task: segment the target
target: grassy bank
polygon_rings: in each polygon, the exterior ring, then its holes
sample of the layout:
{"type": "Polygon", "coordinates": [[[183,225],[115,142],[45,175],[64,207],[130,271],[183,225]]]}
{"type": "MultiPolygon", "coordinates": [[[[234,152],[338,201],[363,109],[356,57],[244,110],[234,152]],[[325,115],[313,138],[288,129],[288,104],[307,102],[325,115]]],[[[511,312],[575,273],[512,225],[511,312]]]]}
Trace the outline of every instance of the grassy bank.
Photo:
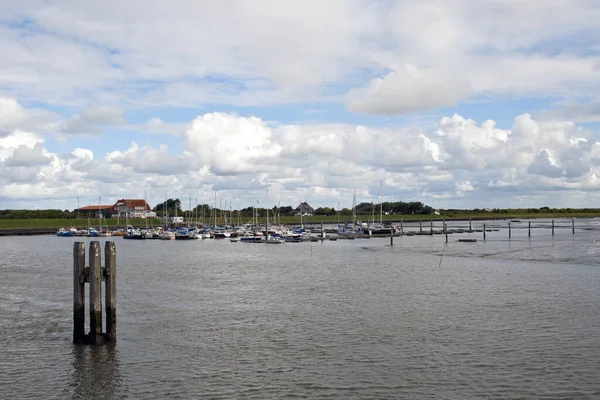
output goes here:
{"type": "MultiPolygon", "coordinates": [[[[460,213],[451,213],[439,215],[397,215],[383,216],[383,221],[388,221],[399,222],[401,218],[405,221],[434,220],[440,220],[445,217],[448,220],[469,219],[470,216],[473,220],[508,219],[519,219],[542,218],[554,219],[567,218],[581,218],[600,217],[600,213],[491,213],[487,212],[470,214],[460,213]]],[[[7,219],[5,220],[0,220],[0,229],[43,228],[68,228],[72,227],[85,228],[89,227],[87,219],[7,219]]],[[[337,223],[338,216],[310,216],[302,218],[305,224],[319,224],[321,221],[325,223],[337,223]]],[[[156,226],[160,225],[160,220],[156,219],[147,221],[142,219],[138,219],[128,222],[135,226],[145,226],[146,224],[156,226]]],[[[125,220],[109,219],[103,220],[103,227],[107,225],[112,228],[119,226],[125,226],[125,220]]],[[[300,217],[287,216],[281,216],[281,222],[287,224],[300,224],[300,217]]],[[[347,221],[351,221],[351,217],[345,216],[339,216],[339,223],[343,223],[347,221]]],[[[362,221],[368,221],[372,216],[364,215],[357,218],[362,221]]],[[[251,222],[251,218],[247,217],[242,217],[240,222],[245,223],[251,222]]],[[[91,226],[98,228],[98,220],[93,220],[91,226]]],[[[259,220],[264,223],[264,216],[259,220]]]]}

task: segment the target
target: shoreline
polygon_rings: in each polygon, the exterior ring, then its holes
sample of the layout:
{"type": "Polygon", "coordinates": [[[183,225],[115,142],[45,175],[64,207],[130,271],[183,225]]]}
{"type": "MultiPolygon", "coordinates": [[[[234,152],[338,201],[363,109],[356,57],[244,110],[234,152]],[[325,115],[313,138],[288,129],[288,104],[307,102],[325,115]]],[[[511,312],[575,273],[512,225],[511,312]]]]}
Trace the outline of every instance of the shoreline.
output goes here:
{"type": "MultiPolygon", "coordinates": [[[[487,221],[504,221],[517,223],[522,221],[546,219],[547,220],[559,220],[588,219],[600,217],[600,215],[578,215],[568,214],[559,216],[553,215],[549,216],[534,214],[533,215],[507,216],[484,216],[478,215],[470,218],[467,216],[460,216],[444,217],[437,215],[424,218],[417,218],[413,215],[396,218],[389,218],[393,216],[386,216],[383,223],[396,225],[403,224],[411,226],[420,222],[428,226],[433,221],[434,225],[444,221],[448,222],[481,223],[487,221]]],[[[0,237],[9,236],[55,235],[61,225],[59,220],[52,220],[56,226],[36,227],[16,227],[0,228],[0,237]]],[[[306,228],[319,230],[321,221],[311,221],[303,223],[306,228]]],[[[337,225],[335,218],[330,217],[328,218],[323,218],[323,223],[327,225],[337,225]]],[[[290,226],[300,226],[300,221],[282,222],[281,225],[290,226]]],[[[112,229],[125,228],[125,226],[117,225],[108,227],[112,229]]],[[[140,224],[132,224],[134,226],[144,227],[140,224]]],[[[340,226],[346,222],[340,220],[340,226]]],[[[86,229],[86,227],[80,227],[76,226],[77,228],[86,229]]],[[[67,224],[61,227],[68,228],[67,224]]],[[[310,219],[318,218],[314,216],[310,219]]]]}

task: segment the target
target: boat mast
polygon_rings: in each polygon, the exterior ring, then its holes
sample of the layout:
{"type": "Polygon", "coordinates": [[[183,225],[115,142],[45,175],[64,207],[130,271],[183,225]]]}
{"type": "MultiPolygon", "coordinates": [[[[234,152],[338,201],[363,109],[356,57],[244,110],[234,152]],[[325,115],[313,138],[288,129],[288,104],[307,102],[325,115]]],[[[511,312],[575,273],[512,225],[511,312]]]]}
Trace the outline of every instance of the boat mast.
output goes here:
{"type": "Polygon", "coordinates": [[[353,199],[352,208],[352,224],[355,225],[356,223],[356,189],[354,189],[353,199]]]}
{"type": "Polygon", "coordinates": [[[382,210],[383,201],[382,200],[382,179],[381,181],[380,179],[379,201],[380,199],[380,221],[381,225],[383,223],[382,218],[383,213],[382,210]]]}

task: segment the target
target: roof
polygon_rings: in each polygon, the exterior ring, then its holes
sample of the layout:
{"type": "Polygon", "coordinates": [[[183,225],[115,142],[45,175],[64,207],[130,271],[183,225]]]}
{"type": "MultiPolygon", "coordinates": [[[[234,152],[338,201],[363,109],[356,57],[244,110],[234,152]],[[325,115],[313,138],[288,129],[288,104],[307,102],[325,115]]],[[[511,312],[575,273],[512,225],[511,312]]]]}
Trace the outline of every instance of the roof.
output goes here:
{"type": "Polygon", "coordinates": [[[303,202],[299,204],[294,211],[295,212],[310,213],[314,213],[315,211],[307,202],[303,202]]]}
{"type": "Polygon", "coordinates": [[[150,211],[152,209],[151,208],[144,199],[119,199],[114,205],[115,207],[124,205],[128,209],[132,209],[138,207],[145,207],[146,211],[150,211]]]}
{"type": "Polygon", "coordinates": [[[91,205],[87,206],[75,209],[75,211],[92,211],[97,210],[95,211],[101,210],[105,210],[109,209],[113,207],[113,205],[91,205]]]}

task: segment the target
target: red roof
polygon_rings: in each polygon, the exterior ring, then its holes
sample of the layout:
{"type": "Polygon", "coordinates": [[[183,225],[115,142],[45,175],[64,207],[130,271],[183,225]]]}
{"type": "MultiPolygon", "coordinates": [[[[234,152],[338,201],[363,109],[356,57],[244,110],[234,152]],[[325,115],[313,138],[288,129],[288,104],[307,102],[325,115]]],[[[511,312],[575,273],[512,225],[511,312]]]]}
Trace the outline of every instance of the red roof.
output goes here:
{"type": "Polygon", "coordinates": [[[113,207],[113,205],[89,205],[91,206],[87,206],[75,209],[75,211],[92,211],[105,210],[109,209],[113,207]]]}
{"type": "Polygon", "coordinates": [[[114,205],[109,207],[114,207],[115,210],[117,210],[119,205],[123,205],[128,209],[134,209],[137,207],[142,207],[147,211],[151,211],[151,208],[144,199],[119,199],[114,205]]]}

